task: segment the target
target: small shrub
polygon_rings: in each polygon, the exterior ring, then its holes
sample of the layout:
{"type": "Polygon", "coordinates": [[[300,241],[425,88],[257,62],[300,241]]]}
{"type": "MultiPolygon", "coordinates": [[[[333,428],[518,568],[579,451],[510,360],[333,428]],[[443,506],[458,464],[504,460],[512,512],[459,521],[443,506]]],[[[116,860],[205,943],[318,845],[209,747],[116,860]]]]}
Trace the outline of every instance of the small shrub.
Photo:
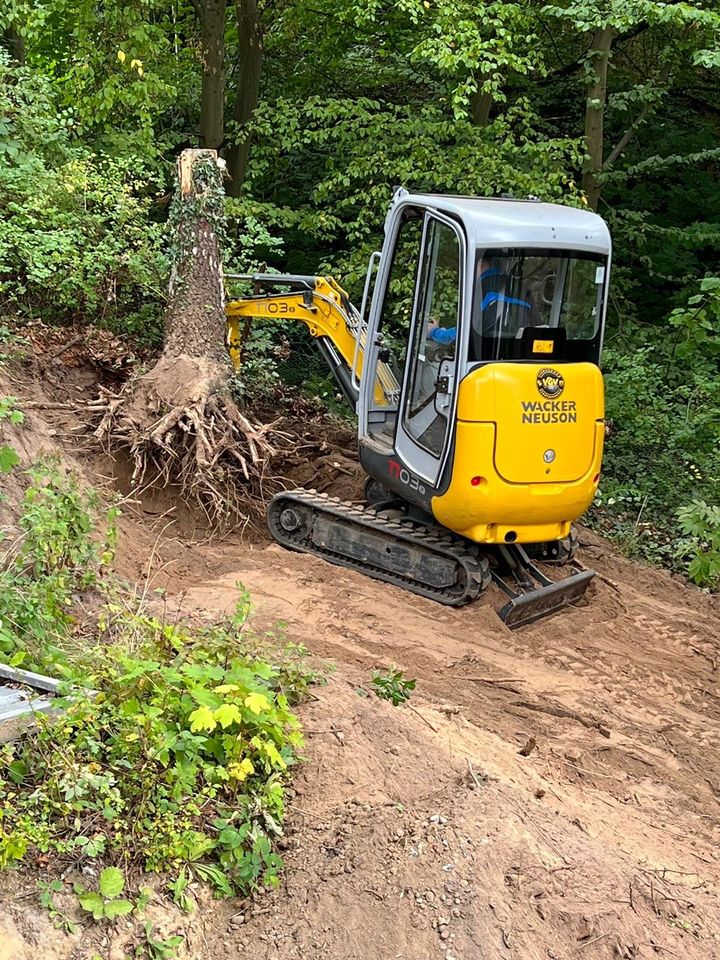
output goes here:
{"type": "Polygon", "coordinates": [[[687,306],[674,310],[662,327],[648,326],[622,338],[617,337],[605,351],[603,361],[607,394],[607,417],[613,427],[605,445],[601,490],[587,516],[589,524],[618,543],[627,554],[688,574],[690,562],[695,562],[690,576],[703,575],[705,560],[695,560],[696,550],[678,519],[678,510],[696,501],[713,502],[720,474],[720,395],[718,391],[717,358],[720,354],[720,336],[717,331],[720,314],[720,279],[708,278],[701,282],[699,293],[689,298],[687,306]]]}
{"type": "MultiPolygon", "coordinates": [[[[29,342],[14,330],[4,323],[0,321],[0,363],[19,359],[23,357],[29,342]]],[[[6,320],[10,321],[9,316],[6,320]]]]}
{"type": "MultiPolygon", "coordinates": [[[[288,646],[273,663],[266,645],[247,628],[249,606],[243,593],[234,615],[223,623],[196,628],[184,622],[168,624],[145,614],[114,608],[104,624],[104,645],[74,657],[70,676],[93,687],[96,693],[75,691],[65,713],[54,719],[41,719],[36,736],[3,748],[7,781],[0,780],[0,863],[22,859],[32,848],[81,859],[98,855],[170,874],[176,897],[183,899],[185,886],[176,881],[193,875],[210,883],[222,896],[277,884],[282,861],[272,848],[272,839],[281,833],[285,784],[303,741],[299,723],[290,706],[312,680],[304,649],[288,646]]],[[[87,898],[86,907],[107,917],[116,910],[106,889],[87,898]]]]}
{"type": "Polygon", "coordinates": [[[386,673],[375,672],[372,679],[372,684],[378,697],[389,701],[396,707],[409,699],[417,681],[404,678],[403,671],[391,667],[386,673]]]}
{"type": "Polygon", "coordinates": [[[677,513],[681,529],[690,539],[692,549],[688,572],[693,581],[699,585],[714,588],[720,587],[720,506],[709,505],[703,501],[696,500],[680,508],[677,513]]]}
{"type": "Polygon", "coordinates": [[[75,933],[77,929],[75,923],[58,909],[54,898],[54,894],[61,893],[65,890],[65,885],[62,880],[54,879],[47,882],[38,881],[39,900],[41,905],[47,910],[50,918],[56,928],[61,930],[66,933],[75,933]]]}
{"type": "MultiPolygon", "coordinates": [[[[23,413],[16,405],[17,401],[15,397],[0,397],[0,430],[4,420],[14,425],[18,425],[22,423],[24,419],[23,413]]],[[[0,443],[0,474],[9,472],[21,461],[15,449],[10,445],[0,443]]]]}
{"type": "Polygon", "coordinates": [[[0,573],[0,656],[34,670],[46,669],[59,676],[67,675],[68,668],[62,642],[70,635],[72,623],[69,611],[77,592],[94,584],[101,568],[112,561],[116,542],[118,509],[110,507],[105,516],[107,525],[104,538],[99,537],[96,518],[100,510],[99,497],[91,490],[81,490],[73,478],[64,474],[50,461],[29,470],[30,482],[24,496],[24,509],[19,522],[20,534],[7,550],[0,573]]]}
{"type": "Polygon", "coordinates": [[[176,956],[177,950],[184,942],[184,937],[180,935],[174,935],[162,940],[154,931],[154,926],[152,922],[146,921],[143,928],[144,940],[134,951],[134,958],[147,958],[147,960],[170,960],[176,956]]]}
{"type": "Polygon", "coordinates": [[[107,867],[100,874],[97,891],[92,891],[79,884],[75,884],[75,888],[81,908],[92,916],[94,920],[108,919],[113,920],[132,912],[134,905],[130,900],[120,897],[125,887],[125,880],[121,871],[115,867],[107,867]]]}

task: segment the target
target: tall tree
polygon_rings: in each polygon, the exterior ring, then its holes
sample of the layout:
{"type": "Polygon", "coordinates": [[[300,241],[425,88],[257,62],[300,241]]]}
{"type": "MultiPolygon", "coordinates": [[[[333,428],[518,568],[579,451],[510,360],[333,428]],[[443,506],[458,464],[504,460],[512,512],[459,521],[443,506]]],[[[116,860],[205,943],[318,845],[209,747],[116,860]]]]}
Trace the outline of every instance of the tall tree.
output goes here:
{"type": "Polygon", "coordinates": [[[688,61],[695,64],[716,64],[720,39],[720,12],[716,0],[695,6],[676,0],[648,0],[635,4],[622,0],[566,0],[566,2],[544,7],[542,13],[559,21],[560,33],[552,49],[569,34],[573,42],[585,45],[585,52],[560,69],[559,74],[571,75],[581,69],[585,69],[584,86],[585,91],[584,136],[586,152],[582,181],[588,204],[596,209],[602,194],[605,169],[614,164],[636,130],[656,107],[674,68],[685,66],[688,61]],[[606,117],[611,89],[621,101],[635,106],[635,115],[628,129],[615,146],[608,151],[605,140],[606,117]],[[627,68],[633,45],[652,44],[655,55],[653,67],[635,74],[627,68]],[[611,59],[620,48],[625,56],[624,80],[629,90],[611,84],[611,59]]]}
{"type": "Polygon", "coordinates": [[[588,204],[592,209],[596,209],[599,201],[602,187],[600,177],[603,166],[604,142],[604,120],[607,97],[607,84],[608,68],[615,31],[612,26],[604,25],[594,31],[589,57],[589,80],[587,88],[584,131],[587,148],[587,156],[584,166],[582,185],[588,204]]]}
{"type": "Polygon", "coordinates": [[[202,68],[201,107],[200,111],[199,138],[200,144],[203,148],[218,149],[224,141],[225,60],[225,36],[226,0],[192,0],[199,18],[201,29],[201,42],[200,49],[202,68]]]}
{"type": "Polygon", "coordinates": [[[187,500],[200,503],[212,519],[241,514],[239,491],[244,483],[257,478],[265,458],[272,450],[266,435],[270,428],[262,428],[246,418],[229,395],[231,368],[225,348],[224,292],[221,243],[225,228],[222,164],[213,150],[184,150],[178,161],[178,182],[169,218],[173,239],[173,262],[165,321],[165,346],[156,366],[126,387],[119,399],[111,401],[97,433],[111,448],[128,450],[134,463],[133,482],[139,487],[148,482],[176,483],[187,500]]]}
{"type": "Polygon", "coordinates": [[[230,179],[228,191],[231,196],[238,197],[241,192],[247,169],[250,151],[250,139],[247,133],[246,127],[258,103],[263,56],[262,34],[257,0],[236,0],[236,18],[238,38],[237,57],[237,81],[233,113],[233,143],[228,153],[228,171],[230,179]]]}

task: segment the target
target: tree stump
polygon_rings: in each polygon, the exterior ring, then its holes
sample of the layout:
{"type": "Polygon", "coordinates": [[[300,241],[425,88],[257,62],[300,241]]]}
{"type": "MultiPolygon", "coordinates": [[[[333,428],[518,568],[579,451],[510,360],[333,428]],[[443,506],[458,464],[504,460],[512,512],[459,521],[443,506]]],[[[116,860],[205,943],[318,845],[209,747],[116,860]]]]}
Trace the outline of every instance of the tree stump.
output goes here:
{"type": "Polygon", "coordinates": [[[276,451],[269,437],[275,424],[258,424],[245,415],[231,398],[228,387],[232,370],[225,346],[226,327],[221,245],[225,231],[223,176],[224,165],[214,150],[184,150],[177,163],[178,179],[169,217],[172,267],[169,288],[169,300],[164,319],[164,348],[156,366],[128,383],[119,396],[110,400],[95,434],[111,450],[128,450],[133,462],[132,483],[138,489],[150,484],[177,485],[185,502],[199,503],[212,522],[233,516],[247,519],[251,501],[261,495],[260,487],[267,459],[276,451]]]}

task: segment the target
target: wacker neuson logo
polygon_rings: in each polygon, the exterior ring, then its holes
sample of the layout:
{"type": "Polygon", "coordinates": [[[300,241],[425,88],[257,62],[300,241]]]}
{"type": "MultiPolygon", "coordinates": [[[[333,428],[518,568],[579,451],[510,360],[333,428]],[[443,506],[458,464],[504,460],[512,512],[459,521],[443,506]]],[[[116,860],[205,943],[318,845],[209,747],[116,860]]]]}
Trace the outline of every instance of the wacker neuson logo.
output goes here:
{"type": "Polygon", "coordinates": [[[576,402],[568,400],[547,400],[543,401],[521,401],[522,411],[522,424],[539,424],[576,423],[577,417],[576,402]]]}
{"type": "Polygon", "coordinates": [[[561,395],[564,389],[564,379],[561,373],[551,368],[544,368],[539,371],[537,377],[536,381],[538,392],[544,397],[548,399],[556,399],[561,395]]]}
{"type": "Polygon", "coordinates": [[[540,401],[535,400],[521,401],[522,411],[522,424],[542,424],[573,423],[577,422],[576,402],[571,400],[561,400],[557,399],[563,392],[565,385],[563,375],[550,367],[539,370],[536,380],[538,392],[547,399],[540,401]]]}

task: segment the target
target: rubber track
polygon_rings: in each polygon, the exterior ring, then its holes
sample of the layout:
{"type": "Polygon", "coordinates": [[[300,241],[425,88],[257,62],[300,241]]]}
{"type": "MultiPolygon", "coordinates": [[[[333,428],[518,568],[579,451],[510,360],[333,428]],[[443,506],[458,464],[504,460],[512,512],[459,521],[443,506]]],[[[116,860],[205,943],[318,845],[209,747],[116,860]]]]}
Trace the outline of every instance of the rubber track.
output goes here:
{"type": "Polygon", "coordinates": [[[311,553],[338,565],[361,572],[370,577],[402,587],[414,593],[451,606],[460,606],[475,599],[484,591],[491,581],[489,562],[473,544],[452,535],[442,528],[423,524],[406,518],[394,520],[385,518],[370,506],[357,505],[316,491],[301,488],[276,495],[268,506],[267,522],[272,536],[281,544],[297,551],[311,553]],[[453,561],[457,564],[459,576],[453,587],[439,588],[332,551],[315,544],[311,538],[311,530],[305,528],[291,534],[282,528],[279,520],[282,510],[293,505],[310,508],[315,515],[323,514],[382,535],[453,561]]]}

